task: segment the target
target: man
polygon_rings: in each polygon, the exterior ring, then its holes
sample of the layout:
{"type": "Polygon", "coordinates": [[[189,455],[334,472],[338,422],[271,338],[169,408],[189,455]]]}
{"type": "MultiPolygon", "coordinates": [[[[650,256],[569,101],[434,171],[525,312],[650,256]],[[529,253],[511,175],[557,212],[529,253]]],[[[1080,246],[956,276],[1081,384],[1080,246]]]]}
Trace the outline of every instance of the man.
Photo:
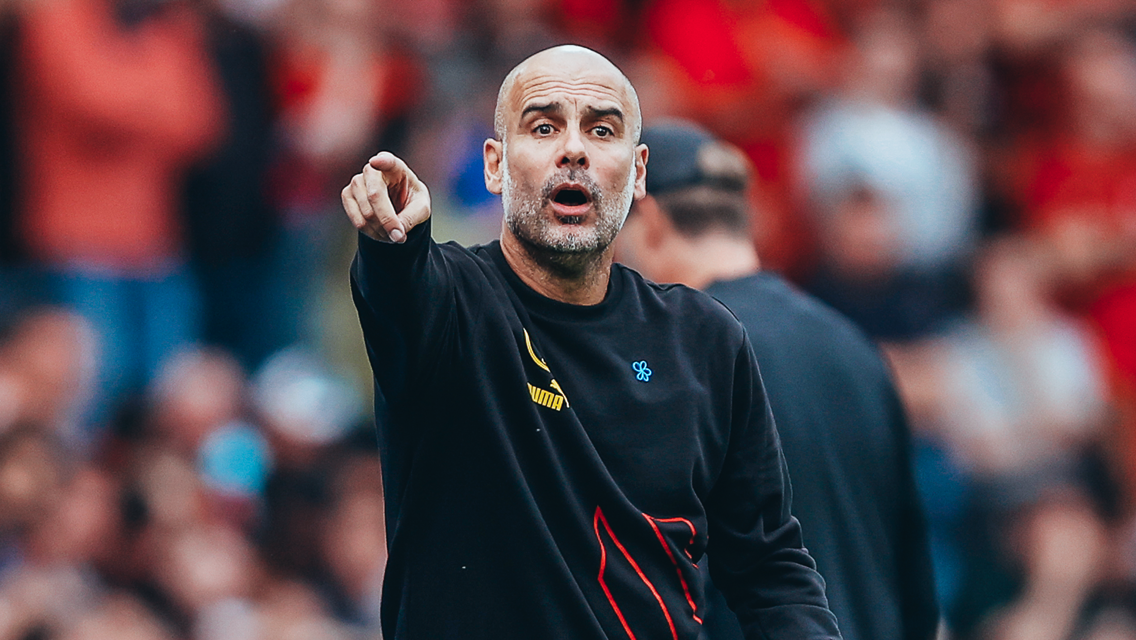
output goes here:
{"type": "MultiPolygon", "coordinates": [[[[651,169],[646,180],[647,196],[636,203],[617,244],[620,260],[659,282],[679,282],[707,291],[731,308],[746,327],[759,361],[793,481],[795,514],[800,518],[806,543],[827,583],[827,594],[845,640],[927,640],[935,635],[938,617],[925,527],[909,460],[909,429],[887,369],[876,350],[848,320],[770,273],[759,273],[759,260],[750,236],[749,164],[739,150],[686,123],[670,123],[647,128],[641,137],[651,150],[651,169]]],[[[706,623],[708,640],[742,637],[736,621],[721,607],[710,606],[706,623]]]]}
{"type": "Polygon", "coordinates": [[[787,475],[754,357],[742,327],[715,300],[684,287],[658,287],[613,262],[613,241],[634,199],[643,195],[648,150],[638,142],[642,119],[633,87],[609,61],[587,49],[566,45],[538,53],[513,69],[500,88],[495,138],[484,142],[485,185],[503,198],[505,216],[500,241],[470,249],[430,241],[428,190],[401,160],[380,152],[343,191],[344,207],[362,235],[352,273],[355,298],[375,377],[387,409],[380,430],[390,549],[381,611],[384,637],[389,639],[696,639],[701,631],[702,584],[695,564],[712,548],[711,570],[750,638],[840,638],[811,559],[801,546],[799,526],[789,513],[787,475]]]}

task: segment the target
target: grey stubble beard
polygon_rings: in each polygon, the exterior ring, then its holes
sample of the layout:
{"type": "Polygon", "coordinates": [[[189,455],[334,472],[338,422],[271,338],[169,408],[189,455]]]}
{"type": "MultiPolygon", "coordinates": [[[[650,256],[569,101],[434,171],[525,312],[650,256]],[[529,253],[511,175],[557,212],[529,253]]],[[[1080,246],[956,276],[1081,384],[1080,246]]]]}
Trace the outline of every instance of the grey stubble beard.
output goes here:
{"type": "Polygon", "coordinates": [[[507,157],[507,147],[502,148],[502,198],[506,225],[533,259],[545,265],[560,276],[575,277],[587,272],[590,266],[597,263],[618,234],[628,214],[634,195],[636,168],[633,162],[625,187],[611,200],[588,173],[581,169],[566,169],[550,177],[542,187],[540,193],[531,196],[519,195],[510,174],[507,157]],[[552,193],[564,181],[573,181],[583,186],[591,193],[593,209],[596,213],[596,223],[588,233],[556,234],[558,223],[541,213],[551,201],[552,193]]]}

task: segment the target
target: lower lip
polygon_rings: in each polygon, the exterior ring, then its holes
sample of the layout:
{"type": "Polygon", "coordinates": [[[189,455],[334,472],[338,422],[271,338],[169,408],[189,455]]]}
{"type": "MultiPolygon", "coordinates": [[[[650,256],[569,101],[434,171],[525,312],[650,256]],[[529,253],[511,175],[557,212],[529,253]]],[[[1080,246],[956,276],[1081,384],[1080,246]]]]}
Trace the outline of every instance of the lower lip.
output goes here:
{"type": "Polygon", "coordinates": [[[579,219],[584,217],[591,209],[590,203],[578,205],[567,205],[560,203],[552,202],[552,209],[558,218],[574,218],[579,219]]]}

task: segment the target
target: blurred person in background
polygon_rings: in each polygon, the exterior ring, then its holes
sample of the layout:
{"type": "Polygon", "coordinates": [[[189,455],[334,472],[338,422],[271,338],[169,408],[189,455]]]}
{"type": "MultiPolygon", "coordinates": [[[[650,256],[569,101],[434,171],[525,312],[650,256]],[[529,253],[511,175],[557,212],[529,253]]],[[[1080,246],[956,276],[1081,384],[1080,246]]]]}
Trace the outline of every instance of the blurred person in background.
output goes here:
{"type": "Polygon", "coordinates": [[[90,324],[82,317],[67,309],[56,307],[32,307],[7,317],[12,326],[0,330],[0,430],[19,424],[33,425],[51,432],[75,452],[89,452],[97,443],[87,438],[81,422],[93,397],[96,371],[96,355],[95,340],[90,324]]]}
{"type": "Polygon", "coordinates": [[[1059,113],[1058,126],[1034,148],[1021,148],[1021,163],[1029,167],[1019,196],[1022,230],[1043,243],[1052,254],[1057,293],[1062,304],[1091,323],[1103,339],[1108,381],[1121,413],[1120,444],[1124,447],[1125,471],[1130,489],[1136,485],[1136,243],[1136,44],[1115,28],[1100,27],[1083,30],[1062,47],[1058,68],[1067,102],[1059,113]]]}
{"type": "Polygon", "coordinates": [[[202,626],[214,626],[216,617],[230,618],[233,635],[237,635],[235,620],[245,616],[231,614],[252,610],[254,596],[265,577],[254,549],[240,531],[225,524],[202,519],[183,528],[154,530],[155,536],[150,540],[152,557],[150,577],[169,618],[196,637],[200,636],[202,626]]]}
{"type": "Polygon", "coordinates": [[[178,0],[61,0],[21,4],[16,52],[19,75],[16,87],[18,141],[22,163],[18,228],[33,261],[51,273],[59,299],[89,319],[99,340],[99,401],[90,419],[100,423],[123,395],[140,391],[165,357],[177,347],[199,339],[198,298],[185,262],[187,257],[179,206],[185,172],[211,147],[222,126],[222,107],[205,43],[201,18],[194,8],[178,0]]]}
{"type": "Polygon", "coordinates": [[[1022,476],[1004,487],[999,498],[1001,513],[997,526],[1000,551],[1013,568],[1018,582],[1012,597],[987,613],[971,637],[981,640],[1082,640],[1099,637],[1126,639],[1136,637],[1132,601],[1133,577],[1118,571],[1122,540],[1085,479],[1049,468],[1044,473],[1022,476]]]}
{"type": "MultiPolygon", "coordinates": [[[[270,293],[283,316],[274,320],[295,325],[280,327],[281,335],[291,333],[294,341],[310,347],[337,347],[343,336],[358,335],[349,309],[334,315],[349,294],[340,273],[350,258],[351,231],[338,214],[338,190],[355,170],[357,159],[373,148],[404,150],[410,117],[416,106],[424,79],[416,56],[393,37],[396,22],[389,18],[393,0],[288,0],[282,4],[272,24],[272,47],[268,61],[276,113],[275,134],[280,144],[271,169],[270,194],[281,218],[283,236],[271,267],[270,293]]],[[[350,345],[357,356],[356,341],[350,345]]]]}
{"type": "Polygon", "coordinates": [[[1061,310],[1053,299],[1054,271],[1045,248],[1022,238],[1010,237],[991,242],[980,254],[975,270],[976,313],[943,336],[940,368],[945,433],[969,473],[980,478],[1007,476],[1073,461],[1100,440],[1107,415],[1106,388],[1102,359],[1089,328],[1061,310]]]}
{"type": "Polygon", "coordinates": [[[926,433],[943,447],[942,463],[950,466],[966,494],[966,507],[948,544],[960,553],[950,571],[959,575],[958,591],[950,598],[956,631],[964,635],[993,608],[1015,594],[1020,572],[1006,556],[1004,522],[1017,515],[1003,497],[1032,481],[1061,486],[1067,477],[1092,476],[1088,497],[1110,506],[1101,515],[1115,520],[1120,509],[1114,452],[1108,451],[1110,409],[1100,348],[1088,325],[1063,310],[1054,300],[1056,266],[1045,246],[1018,235],[995,239],[980,251],[974,271],[975,309],[964,320],[936,340],[937,415],[926,433]]]}
{"type": "Polygon", "coordinates": [[[272,467],[264,485],[264,503],[257,538],[269,567],[279,573],[319,583],[327,579],[327,565],[321,556],[327,512],[336,502],[335,478],[348,466],[354,437],[364,432],[370,437],[369,453],[374,456],[373,423],[364,419],[364,403],[347,381],[336,375],[309,349],[289,348],[272,356],[252,377],[250,395],[256,421],[262,425],[272,451],[272,467]]]}
{"type": "Polygon", "coordinates": [[[368,452],[343,456],[331,488],[333,495],[323,521],[320,552],[330,573],[326,586],[338,618],[357,627],[378,631],[380,624],[380,604],[383,576],[387,555],[381,475],[377,459],[368,452]]]}
{"type": "Polygon", "coordinates": [[[270,169],[280,149],[275,130],[277,116],[269,65],[270,39],[265,26],[249,23],[252,6],[271,5],[273,0],[199,0],[204,24],[204,43],[216,73],[225,119],[224,132],[209,155],[195,164],[184,185],[184,224],[193,271],[202,297],[202,342],[230,350],[249,371],[258,366],[270,354],[299,340],[299,309],[289,302],[293,284],[281,286],[285,277],[277,273],[283,249],[281,217],[271,191],[270,169]]]}
{"type": "Polygon", "coordinates": [[[101,603],[56,635],[46,636],[55,640],[177,640],[176,636],[161,619],[154,615],[140,599],[128,593],[112,593],[101,603]]]}
{"type": "Polygon", "coordinates": [[[903,239],[895,223],[894,206],[883,193],[865,184],[850,184],[847,189],[833,196],[831,210],[824,212],[825,220],[817,231],[819,254],[818,269],[805,281],[810,291],[854,320],[868,335],[880,340],[908,341],[932,330],[941,331],[958,312],[958,287],[953,278],[928,277],[926,273],[905,268],[901,258],[903,239]]]}
{"type": "Polygon", "coordinates": [[[886,332],[864,324],[874,339],[908,340],[940,330],[962,304],[955,288],[959,270],[976,243],[978,203],[973,152],[957,135],[917,108],[918,43],[911,17],[901,8],[880,7],[864,15],[856,25],[852,44],[847,51],[841,92],[805,116],[801,129],[801,171],[804,191],[812,206],[815,226],[823,230],[865,203],[875,207],[872,217],[852,220],[878,227],[891,240],[880,248],[889,252],[876,261],[889,267],[886,273],[861,274],[840,269],[843,265],[821,256],[818,270],[810,276],[808,289],[860,323],[859,310],[867,299],[880,307],[877,314],[897,316],[886,332]],[[903,314],[926,304],[941,311],[933,316],[908,319],[903,314]],[[896,286],[910,290],[898,294],[890,292],[896,286]],[[904,303],[911,298],[923,304],[904,303]],[[867,201],[861,193],[871,193],[867,201]]]}
{"type": "MultiPolygon", "coordinates": [[[[647,126],[641,138],[651,151],[645,197],[634,205],[617,242],[617,259],[656,281],[681,283],[704,290],[730,307],[746,327],[759,362],[793,481],[793,510],[801,521],[805,540],[826,583],[826,593],[845,640],[890,638],[910,640],[935,638],[939,619],[925,524],[912,472],[910,432],[887,367],[876,349],[851,322],[770,272],[759,272],[760,261],[750,239],[752,171],[742,152],[686,121],[673,121],[647,126]]],[[[704,615],[707,640],[743,637],[736,621],[718,597],[704,615]]]]}
{"type": "Polygon", "coordinates": [[[678,116],[698,121],[723,139],[739,146],[753,160],[762,216],[752,222],[751,230],[764,262],[770,267],[798,276],[810,268],[813,255],[811,228],[799,202],[795,180],[800,149],[794,132],[799,113],[829,91],[836,79],[836,63],[845,39],[842,28],[849,15],[863,10],[859,3],[800,0],[755,1],[737,0],[656,0],[642,4],[643,43],[639,46],[630,75],[642,85],[644,111],[659,116],[678,116]]]}
{"type": "Polygon", "coordinates": [[[66,453],[60,441],[50,432],[29,426],[7,431],[0,438],[0,528],[3,536],[3,562],[0,576],[0,638],[18,640],[34,633],[51,632],[74,620],[90,607],[102,585],[93,569],[101,539],[109,531],[101,526],[102,515],[85,510],[86,490],[92,477],[84,471],[72,477],[70,468],[75,459],[66,453]]]}
{"type": "Polygon", "coordinates": [[[151,442],[194,467],[204,485],[214,514],[230,520],[239,526],[252,526],[262,500],[264,487],[272,465],[272,450],[260,427],[249,419],[246,379],[244,373],[231,354],[220,350],[188,350],[177,354],[166,363],[153,384],[150,408],[151,442]]]}

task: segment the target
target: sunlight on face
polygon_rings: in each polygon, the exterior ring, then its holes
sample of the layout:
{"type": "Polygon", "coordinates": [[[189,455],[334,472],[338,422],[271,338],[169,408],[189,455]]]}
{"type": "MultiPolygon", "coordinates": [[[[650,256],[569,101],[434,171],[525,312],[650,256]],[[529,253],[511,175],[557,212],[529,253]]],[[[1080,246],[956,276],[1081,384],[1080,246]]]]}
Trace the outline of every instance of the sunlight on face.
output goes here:
{"type": "Polygon", "coordinates": [[[527,244],[559,253],[592,253],[604,250],[612,243],[623,224],[633,201],[637,168],[633,163],[620,192],[605,191],[586,170],[563,168],[551,176],[538,189],[530,185],[518,185],[510,172],[508,158],[508,146],[506,142],[502,170],[502,197],[505,214],[505,222],[514,235],[527,244]],[[561,224],[543,213],[549,205],[553,190],[565,181],[577,182],[591,193],[596,217],[595,224],[590,226],[561,224]]]}

